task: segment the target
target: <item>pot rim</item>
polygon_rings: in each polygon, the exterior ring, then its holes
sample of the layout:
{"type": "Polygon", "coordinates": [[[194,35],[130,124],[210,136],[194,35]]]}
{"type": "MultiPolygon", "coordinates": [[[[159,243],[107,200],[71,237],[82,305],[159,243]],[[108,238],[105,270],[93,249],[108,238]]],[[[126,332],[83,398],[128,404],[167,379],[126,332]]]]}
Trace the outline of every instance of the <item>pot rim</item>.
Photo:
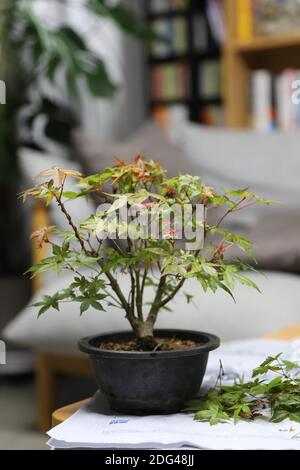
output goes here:
{"type": "Polygon", "coordinates": [[[128,338],[128,335],[133,335],[132,331],[113,332],[97,335],[93,335],[80,339],[78,343],[79,350],[93,356],[109,358],[136,359],[153,359],[154,357],[169,358],[198,355],[202,353],[206,353],[216,349],[220,346],[220,338],[215,335],[205,332],[193,330],[173,329],[156,329],[154,333],[161,335],[181,335],[184,337],[188,337],[189,335],[196,340],[198,335],[199,340],[207,339],[207,341],[202,345],[191,348],[169,351],[117,351],[101,349],[91,343],[99,339],[99,344],[106,339],[107,341],[111,337],[115,336],[128,338]]]}

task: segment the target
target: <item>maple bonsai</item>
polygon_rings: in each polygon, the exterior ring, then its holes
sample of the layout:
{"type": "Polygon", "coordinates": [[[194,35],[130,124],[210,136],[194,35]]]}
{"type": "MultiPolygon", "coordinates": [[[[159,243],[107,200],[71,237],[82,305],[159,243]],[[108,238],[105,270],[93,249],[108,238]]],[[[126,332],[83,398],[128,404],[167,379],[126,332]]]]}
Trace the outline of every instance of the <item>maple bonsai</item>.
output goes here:
{"type": "MultiPolygon", "coordinates": [[[[161,165],[138,155],[131,163],[118,160],[115,166],[107,168],[101,173],[84,178],[80,173],[55,167],[41,173],[38,177],[45,181],[24,192],[22,197],[33,196],[49,204],[53,201],[57,204],[69,223],[70,231],[60,232],[53,227],[43,227],[32,234],[32,238],[37,238],[39,245],[46,243],[52,245],[53,254],[29,269],[32,277],[50,270],[59,273],[64,269],[74,272],[74,279],[67,288],[50,296],[46,295],[35,305],[39,307],[39,316],[51,308],[59,310],[60,301],[79,302],[81,315],[91,307],[103,311],[106,305],[112,305],[123,310],[142,350],[151,350],[157,346],[154,336],[154,328],[159,312],[168,306],[188,278],[196,278],[204,291],[222,289],[231,295],[236,281],[257,288],[254,282],[242,273],[250,267],[238,259],[226,260],[226,252],[235,245],[252,256],[252,243],[245,238],[232,233],[222,228],[222,223],[227,216],[255,204],[270,204],[267,200],[258,197],[247,189],[227,190],[221,195],[203,183],[199,176],[184,175],[168,178],[161,165]],[[175,204],[180,207],[191,206],[191,216],[187,224],[194,234],[202,232],[202,245],[195,248],[193,239],[183,245],[176,237],[176,228],[172,222],[165,224],[164,215],[170,216],[175,204]],[[99,204],[98,210],[87,219],[76,226],[67,208],[66,201],[91,196],[96,196],[99,204]],[[126,273],[130,276],[130,296],[124,293],[117,277],[119,272],[126,273]],[[159,223],[159,236],[155,236],[144,228],[149,228],[149,210],[159,223]],[[150,306],[144,302],[145,290],[150,287],[154,290],[153,299],[150,306]],[[126,221],[116,215],[121,209],[135,210],[126,221]],[[67,177],[75,179],[73,191],[64,190],[67,177]],[[214,223],[209,223],[211,213],[222,211],[222,216],[214,223]],[[195,208],[198,204],[203,209],[201,222],[195,216],[195,208]],[[62,239],[60,243],[50,240],[53,232],[62,239]],[[136,210],[139,210],[139,223],[136,223],[136,210]],[[106,238],[112,239],[108,245],[106,238]]],[[[188,302],[192,299],[189,294],[185,294],[188,302]]]]}

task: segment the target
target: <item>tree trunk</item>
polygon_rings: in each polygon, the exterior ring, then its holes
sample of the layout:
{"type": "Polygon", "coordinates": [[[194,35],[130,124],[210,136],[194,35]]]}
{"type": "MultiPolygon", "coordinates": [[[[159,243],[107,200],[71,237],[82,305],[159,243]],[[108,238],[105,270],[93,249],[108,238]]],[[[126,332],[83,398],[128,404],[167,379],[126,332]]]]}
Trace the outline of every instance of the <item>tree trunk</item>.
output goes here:
{"type": "Polygon", "coordinates": [[[137,326],[134,330],[140,348],[145,351],[152,351],[156,348],[157,344],[154,337],[154,325],[153,323],[148,321],[143,321],[145,322],[138,322],[137,326]]]}

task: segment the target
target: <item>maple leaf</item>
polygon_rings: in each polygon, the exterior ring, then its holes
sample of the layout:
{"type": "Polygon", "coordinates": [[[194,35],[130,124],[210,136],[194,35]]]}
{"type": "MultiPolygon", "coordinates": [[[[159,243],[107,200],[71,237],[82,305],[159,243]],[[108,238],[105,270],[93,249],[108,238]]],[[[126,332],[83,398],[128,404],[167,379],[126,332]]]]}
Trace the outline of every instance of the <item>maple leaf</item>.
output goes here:
{"type": "Polygon", "coordinates": [[[25,202],[29,196],[38,196],[40,193],[40,187],[36,186],[34,187],[28,188],[28,189],[24,191],[19,194],[19,197],[22,198],[22,201],[25,202]]]}
{"type": "Polygon", "coordinates": [[[211,187],[207,186],[205,186],[203,185],[201,189],[202,197],[206,198],[210,198],[215,196],[215,193],[211,187]]]}
{"type": "Polygon", "coordinates": [[[38,229],[31,234],[30,239],[37,239],[38,244],[40,248],[42,247],[43,243],[48,243],[49,241],[48,234],[54,231],[56,227],[52,226],[46,226],[38,229]]]}
{"type": "Polygon", "coordinates": [[[123,160],[118,158],[118,157],[115,156],[113,157],[116,162],[116,166],[115,164],[116,167],[121,167],[126,166],[126,162],[123,160]]]}
{"type": "Polygon", "coordinates": [[[53,183],[54,187],[58,188],[62,187],[67,177],[71,177],[79,179],[82,177],[81,173],[77,171],[68,169],[63,169],[59,167],[55,166],[51,168],[41,172],[32,179],[47,178],[53,179],[53,183]]]}
{"type": "Polygon", "coordinates": [[[144,158],[139,152],[134,159],[133,158],[132,163],[137,164],[143,162],[144,158]]]}

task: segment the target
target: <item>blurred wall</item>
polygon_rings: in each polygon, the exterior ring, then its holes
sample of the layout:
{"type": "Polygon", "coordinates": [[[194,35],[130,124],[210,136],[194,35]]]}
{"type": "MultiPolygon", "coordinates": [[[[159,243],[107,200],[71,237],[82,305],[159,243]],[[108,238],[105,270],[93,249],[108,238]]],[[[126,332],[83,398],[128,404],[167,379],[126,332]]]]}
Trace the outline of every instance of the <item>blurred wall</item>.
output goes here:
{"type": "MultiPolygon", "coordinates": [[[[146,118],[147,112],[146,58],[145,46],[139,41],[119,31],[110,21],[104,21],[100,29],[89,31],[88,38],[90,43],[104,58],[111,75],[119,86],[119,91],[113,100],[95,100],[85,94],[83,110],[84,126],[88,133],[104,141],[121,140],[125,138],[140,126],[146,118]]],[[[144,9],[144,0],[122,0],[122,3],[139,17],[143,19],[144,9]]]]}
{"type": "MultiPolygon", "coordinates": [[[[146,66],[146,54],[145,47],[139,42],[128,37],[124,37],[124,54],[126,58],[124,66],[125,85],[124,83],[126,102],[126,107],[128,110],[128,120],[124,129],[125,133],[129,134],[141,125],[147,115],[147,99],[146,66]]],[[[124,0],[123,3],[140,17],[143,18],[144,14],[144,0],[124,0]]]]}

